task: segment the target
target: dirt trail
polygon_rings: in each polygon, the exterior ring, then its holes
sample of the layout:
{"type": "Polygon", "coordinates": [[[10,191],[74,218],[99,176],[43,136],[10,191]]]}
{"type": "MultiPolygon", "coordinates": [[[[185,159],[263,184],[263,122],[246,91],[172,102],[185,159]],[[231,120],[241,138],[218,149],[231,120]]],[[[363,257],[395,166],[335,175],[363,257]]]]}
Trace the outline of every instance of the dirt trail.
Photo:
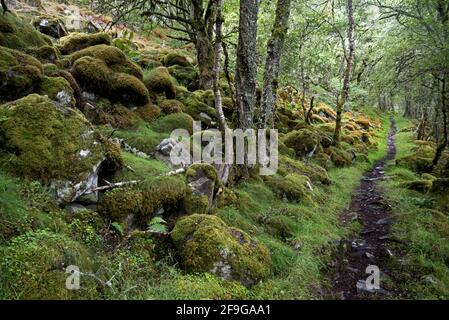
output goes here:
{"type": "Polygon", "coordinates": [[[361,185],[355,191],[351,204],[342,216],[342,223],[346,224],[356,219],[361,223],[361,231],[357,239],[345,240],[340,242],[340,248],[336,254],[335,265],[335,272],[332,280],[333,284],[331,295],[338,299],[381,299],[391,295],[391,291],[386,291],[382,281],[385,277],[381,276],[380,289],[366,288],[366,279],[371,275],[365,272],[369,265],[378,267],[381,274],[388,275],[387,261],[393,254],[389,246],[389,227],[391,223],[390,214],[392,210],[376,182],[385,178],[384,169],[387,160],[393,160],[396,155],[395,139],[396,129],[395,122],[391,118],[391,126],[388,138],[388,153],[386,158],[375,163],[371,171],[365,173],[361,181],[361,185]]]}

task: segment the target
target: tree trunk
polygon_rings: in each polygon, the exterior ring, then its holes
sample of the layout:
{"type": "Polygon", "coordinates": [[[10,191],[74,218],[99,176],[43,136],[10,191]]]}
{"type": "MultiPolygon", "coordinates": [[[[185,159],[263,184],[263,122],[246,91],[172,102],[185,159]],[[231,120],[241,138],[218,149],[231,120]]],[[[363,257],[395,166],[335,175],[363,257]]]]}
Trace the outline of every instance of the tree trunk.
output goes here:
{"type": "Polygon", "coordinates": [[[441,81],[442,82],[441,89],[441,108],[443,117],[443,139],[439,146],[437,148],[435,156],[433,160],[432,166],[432,170],[437,165],[440,158],[444,150],[447,146],[449,141],[448,140],[448,108],[447,104],[446,95],[447,75],[445,73],[441,81]]]}
{"type": "Polygon", "coordinates": [[[411,118],[412,116],[412,107],[410,98],[406,93],[405,100],[405,106],[404,117],[411,118]]]}
{"type": "Polygon", "coordinates": [[[200,88],[204,90],[208,90],[213,88],[213,73],[214,59],[213,55],[212,42],[204,31],[200,31],[196,36],[197,40],[196,43],[197,53],[197,57],[199,70],[200,84],[199,83],[200,88]]]}
{"type": "Polygon", "coordinates": [[[259,0],[240,0],[239,38],[237,50],[236,69],[236,74],[235,78],[236,84],[236,102],[239,115],[239,127],[243,129],[248,129],[253,127],[253,114],[256,103],[256,53],[257,31],[257,20],[259,5],[259,0]]]}
{"type": "Polygon", "coordinates": [[[3,11],[4,15],[6,12],[10,12],[10,11],[7,6],[5,0],[1,0],[1,4],[3,11]]]}
{"type": "Polygon", "coordinates": [[[213,89],[213,84],[214,78],[213,74],[214,60],[213,35],[213,27],[215,23],[215,13],[213,9],[208,8],[204,9],[203,0],[192,0],[192,20],[195,27],[196,33],[193,39],[197,50],[197,56],[199,71],[200,83],[199,85],[201,89],[206,90],[213,89]]]}
{"type": "Polygon", "coordinates": [[[268,122],[272,119],[274,107],[275,107],[278,84],[278,78],[280,66],[280,60],[288,28],[288,23],[290,15],[291,0],[278,0],[276,10],[276,14],[271,36],[268,43],[266,63],[265,62],[264,80],[261,107],[261,127],[265,128],[268,122]]]}
{"type": "Polygon", "coordinates": [[[353,5],[352,0],[347,0],[348,33],[349,51],[347,56],[345,52],[346,62],[347,62],[344,77],[342,90],[337,102],[337,111],[336,124],[334,136],[334,144],[339,145],[340,141],[341,131],[341,127],[342,115],[344,107],[347,101],[349,95],[350,83],[352,78],[354,62],[355,58],[355,24],[353,14],[353,5]]]}
{"type": "Polygon", "coordinates": [[[222,106],[222,99],[221,95],[219,82],[221,69],[221,60],[223,48],[222,47],[222,25],[223,21],[222,12],[222,0],[215,0],[216,12],[216,24],[215,33],[216,37],[215,39],[214,62],[214,66],[213,71],[214,77],[213,86],[215,107],[217,114],[219,126],[222,133],[225,134],[225,130],[227,129],[227,125],[222,106]]]}

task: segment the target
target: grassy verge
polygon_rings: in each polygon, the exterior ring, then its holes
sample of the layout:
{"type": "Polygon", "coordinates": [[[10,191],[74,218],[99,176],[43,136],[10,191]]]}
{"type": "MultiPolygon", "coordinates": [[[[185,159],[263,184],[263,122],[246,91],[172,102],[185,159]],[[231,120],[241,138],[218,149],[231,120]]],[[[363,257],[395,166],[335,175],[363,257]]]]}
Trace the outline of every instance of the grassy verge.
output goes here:
{"type": "Polygon", "coordinates": [[[320,186],[315,188],[315,202],[307,204],[303,203],[298,204],[285,202],[276,197],[268,187],[261,181],[256,179],[245,183],[239,186],[236,191],[242,200],[239,204],[220,209],[218,213],[228,224],[242,229],[255,237],[267,246],[271,253],[273,265],[271,278],[253,288],[249,291],[249,297],[253,299],[303,299],[320,298],[322,288],[328,285],[324,269],[331,256],[331,243],[335,240],[341,238],[357,229],[357,223],[344,227],[339,224],[340,213],[349,205],[353,191],[359,184],[363,173],[371,167],[373,163],[386,155],[387,145],[387,137],[389,130],[389,117],[385,114],[382,118],[383,126],[376,134],[377,149],[371,151],[368,156],[369,162],[357,162],[354,166],[346,168],[334,168],[328,173],[333,183],[329,186],[320,186]]]}
{"type": "MultiPolygon", "coordinates": [[[[415,173],[405,168],[396,166],[394,162],[390,162],[386,170],[387,175],[393,178],[383,183],[383,185],[392,205],[395,219],[391,232],[393,238],[400,242],[394,245],[394,250],[400,256],[392,261],[392,268],[399,284],[399,290],[403,293],[405,298],[414,299],[449,299],[449,244],[447,240],[449,236],[449,220],[447,214],[441,212],[436,200],[431,194],[425,194],[403,188],[402,182],[414,180],[418,178],[415,173]]],[[[412,137],[412,133],[399,132],[396,139],[398,158],[412,154],[411,148],[414,146],[412,137]]],[[[406,119],[398,118],[397,123],[399,130],[411,125],[406,119]]]]}

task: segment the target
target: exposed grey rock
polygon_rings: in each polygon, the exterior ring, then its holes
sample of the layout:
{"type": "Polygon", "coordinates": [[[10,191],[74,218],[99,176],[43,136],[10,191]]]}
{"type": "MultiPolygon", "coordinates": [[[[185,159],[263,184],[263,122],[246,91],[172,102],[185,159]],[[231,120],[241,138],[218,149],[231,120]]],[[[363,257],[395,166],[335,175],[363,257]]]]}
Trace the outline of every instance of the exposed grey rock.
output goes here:
{"type": "Polygon", "coordinates": [[[64,210],[72,214],[87,210],[88,209],[84,206],[80,204],[76,203],[71,203],[66,206],[65,206],[64,210]]]}

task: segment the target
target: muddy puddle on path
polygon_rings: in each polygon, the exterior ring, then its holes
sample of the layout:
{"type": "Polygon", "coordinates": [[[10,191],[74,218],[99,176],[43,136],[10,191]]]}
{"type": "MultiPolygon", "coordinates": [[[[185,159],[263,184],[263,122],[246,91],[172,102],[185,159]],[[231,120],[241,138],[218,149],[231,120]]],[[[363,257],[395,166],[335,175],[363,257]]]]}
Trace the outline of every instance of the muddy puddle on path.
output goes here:
{"type": "Polygon", "coordinates": [[[329,294],[329,298],[350,300],[359,299],[391,299],[394,293],[385,289],[386,285],[381,282],[389,277],[388,261],[394,254],[390,248],[389,228],[391,224],[391,208],[377,182],[386,178],[384,170],[386,161],[394,159],[396,154],[395,140],[396,126],[392,118],[388,142],[388,153],[386,158],[375,163],[371,171],[365,173],[358,188],[354,191],[354,195],[349,206],[342,214],[342,223],[345,225],[357,219],[361,226],[361,233],[353,239],[346,239],[339,241],[337,251],[334,257],[331,283],[332,287],[329,294]]]}

